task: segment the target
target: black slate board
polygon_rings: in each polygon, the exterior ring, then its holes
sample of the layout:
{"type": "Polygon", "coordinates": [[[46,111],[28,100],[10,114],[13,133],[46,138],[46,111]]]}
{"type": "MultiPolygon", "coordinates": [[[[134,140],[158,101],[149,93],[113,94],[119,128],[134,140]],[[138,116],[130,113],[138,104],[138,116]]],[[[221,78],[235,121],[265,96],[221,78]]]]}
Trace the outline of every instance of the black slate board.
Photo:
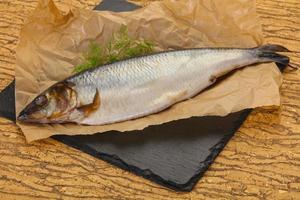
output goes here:
{"type": "Polygon", "coordinates": [[[103,11],[107,10],[117,12],[131,11],[141,7],[135,4],[128,2],[125,0],[103,0],[102,3],[98,4],[94,9],[96,10],[103,11]]]}
{"type": "MultiPolygon", "coordinates": [[[[116,131],[112,131],[105,133],[88,136],[54,136],[53,138],[66,144],[110,163],[123,169],[127,170],[144,177],[169,188],[180,191],[189,191],[191,190],[226,144],[247,117],[251,110],[248,109],[222,117],[196,117],[188,119],[175,121],[161,125],[151,126],[141,131],[133,131],[126,133],[120,133],[116,131]]],[[[14,89],[14,81],[9,86],[0,93],[0,115],[9,119],[15,120],[14,89]]],[[[121,0],[105,0],[95,8],[98,10],[128,11],[139,7],[121,0]]]]}

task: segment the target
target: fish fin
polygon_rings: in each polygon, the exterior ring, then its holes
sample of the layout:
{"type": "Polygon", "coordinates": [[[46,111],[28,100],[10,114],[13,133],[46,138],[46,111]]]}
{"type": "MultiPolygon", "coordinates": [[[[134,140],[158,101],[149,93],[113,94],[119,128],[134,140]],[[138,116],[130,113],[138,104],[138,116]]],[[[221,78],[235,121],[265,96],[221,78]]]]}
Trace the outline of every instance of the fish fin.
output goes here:
{"type": "Polygon", "coordinates": [[[89,104],[83,105],[77,108],[77,110],[81,112],[86,117],[87,117],[92,113],[99,109],[101,103],[99,91],[97,89],[94,97],[93,100],[93,102],[89,104]]]}
{"type": "Polygon", "coordinates": [[[260,59],[264,62],[273,62],[284,65],[284,66],[288,66],[290,61],[289,57],[284,55],[278,54],[274,52],[260,52],[257,54],[259,59],[260,59]]]}
{"type": "Polygon", "coordinates": [[[261,46],[256,48],[256,54],[260,62],[274,62],[286,66],[289,64],[290,60],[288,56],[282,55],[275,52],[290,52],[288,49],[280,45],[268,44],[265,45],[261,46]]]}
{"type": "Polygon", "coordinates": [[[216,82],[217,78],[217,76],[213,75],[212,75],[209,80],[212,84],[216,82]]]}
{"type": "Polygon", "coordinates": [[[290,50],[285,47],[280,45],[271,44],[268,44],[255,48],[261,52],[291,52],[290,50]]]}
{"type": "Polygon", "coordinates": [[[167,98],[169,101],[174,103],[179,101],[181,100],[187,95],[188,91],[186,90],[182,91],[181,91],[175,94],[171,94],[167,95],[167,98]]]}
{"type": "Polygon", "coordinates": [[[276,53],[277,52],[294,52],[295,54],[295,51],[291,51],[288,49],[280,45],[271,44],[267,44],[256,48],[256,50],[258,58],[262,60],[262,62],[276,62],[274,63],[280,64],[284,66],[289,66],[292,70],[296,70],[299,69],[299,66],[295,64],[291,64],[290,62],[290,58],[287,56],[276,53]]]}

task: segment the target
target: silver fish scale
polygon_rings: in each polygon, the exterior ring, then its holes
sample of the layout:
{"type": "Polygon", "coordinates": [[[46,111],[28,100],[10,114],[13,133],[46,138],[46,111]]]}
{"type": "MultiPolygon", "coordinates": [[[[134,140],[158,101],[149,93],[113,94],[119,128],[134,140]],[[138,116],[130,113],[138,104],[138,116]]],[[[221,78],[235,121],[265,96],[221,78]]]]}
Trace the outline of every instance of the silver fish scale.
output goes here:
{"type": "Polygon", "coordinates": [[[233,50],[217,49],[192,49],[186,50],[166,52],[147,56],[130,59],[96,68],[69,79],[72,82],[76,84],[76,89],[78,97],[82,104],[92,103],[96,90],[99,91],[101,102],[100,108],[89,116],[78,123],[99,125],[131,119],[143,116],[160,111],[178,102],[194,96],[202,90],[212,84],[211,77],[217,75],[226,71],[230,71],[237,67],[256,62],[250,50],[243,50],[237,49],[233,50]]]}

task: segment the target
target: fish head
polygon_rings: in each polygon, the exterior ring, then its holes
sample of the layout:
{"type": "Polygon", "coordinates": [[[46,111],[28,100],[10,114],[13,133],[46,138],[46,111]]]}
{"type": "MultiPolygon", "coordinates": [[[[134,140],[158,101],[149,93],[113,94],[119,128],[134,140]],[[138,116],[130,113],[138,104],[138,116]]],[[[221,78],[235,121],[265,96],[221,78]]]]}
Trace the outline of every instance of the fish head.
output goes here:
{"type": "Polygon", "coordinates": [[[38,96],[22,110],[17,119],[22,122],[45,123],[55,123],[68,122],[70,116],[72,112],[76,107],[77,103],[77,94],[70,83],[62,82],[64,83],[59,83],[51,87],[47,90],[38,96]]]}

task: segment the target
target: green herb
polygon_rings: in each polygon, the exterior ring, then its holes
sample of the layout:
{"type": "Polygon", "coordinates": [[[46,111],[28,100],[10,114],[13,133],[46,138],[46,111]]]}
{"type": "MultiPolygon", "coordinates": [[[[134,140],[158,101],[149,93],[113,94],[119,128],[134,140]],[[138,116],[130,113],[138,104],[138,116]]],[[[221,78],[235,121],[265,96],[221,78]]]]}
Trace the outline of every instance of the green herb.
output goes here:
{"type": "Polygon", "coordinates": [[[110,63],[128,58],[139,56],[147,54],[154,52],[154,46],[151,42],[143,40],[137,40],[130,38],[128,34],[128,30],[126,26],[122,26],[119,31],[113,34],[112,38],[108,42],[108,43],[103,46],[99,44],[92,42],[90,43],[89,48],[87,52],[83,54],[83,62],[80,64],[75,66],[74,71],[76,73],[105,64],[110,63]]]}

